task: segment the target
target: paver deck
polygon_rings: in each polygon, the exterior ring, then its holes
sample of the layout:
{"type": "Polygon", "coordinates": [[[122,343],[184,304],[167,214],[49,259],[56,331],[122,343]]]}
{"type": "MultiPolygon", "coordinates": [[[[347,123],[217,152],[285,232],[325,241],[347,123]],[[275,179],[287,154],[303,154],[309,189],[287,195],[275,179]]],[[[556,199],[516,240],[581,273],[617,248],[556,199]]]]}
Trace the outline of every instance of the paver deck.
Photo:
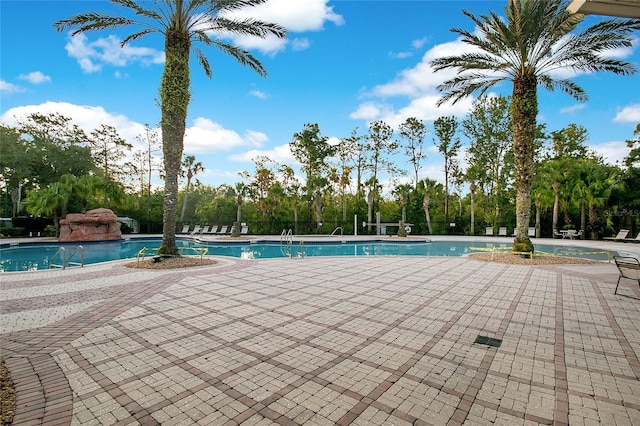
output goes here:
{"type": "Polygon", "coordinates": [[[18,401],[14,425],[280,424],[285,425],[377,424],[470,425],[501,424],[639,425],[640,421],[640,296],[637,284],[625,281],[618,296],[613,293],[618,274],[614,264],[538,266],[493,264],[457,257],[439,258],[383,257],[306,258],[256,261],[220,258],[214,266],[165,271],[129,269],[116,262],[74,269],[1,275],[0,314],[2,328],[1,352],[15,383],[18,401]],[[500,348],[473,342],[478,335],[502,340],[500,348]]]}

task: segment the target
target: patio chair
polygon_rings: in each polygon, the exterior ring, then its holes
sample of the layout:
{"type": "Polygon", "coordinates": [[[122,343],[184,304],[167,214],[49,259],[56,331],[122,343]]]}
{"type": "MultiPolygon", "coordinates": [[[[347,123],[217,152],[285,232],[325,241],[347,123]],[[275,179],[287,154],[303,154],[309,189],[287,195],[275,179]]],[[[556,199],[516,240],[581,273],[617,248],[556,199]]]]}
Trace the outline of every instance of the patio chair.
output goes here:
{"type": "Polygon", "coordinates": [[[209,231],[205,233],[210,235],[216,233],[218,229],[218,225],[213,225],[209,230],[209,231]]]}
{"type": "Polygon", "coordinates": [[[190,225],[184,225],[181,231],[180,230],[180,234],[185,234],[189,233],[189,231],[190,225]]]}
{"type": "Polygon", "coordinates": [[[617,241],[624,240],[627,236],[629,231],[625,229],[621,229],[618,234],[614,237],[605,237],[602,239],[608,240],[612,240],[617,241]]]}
{"type": "Polygon", "coordinates": [[[209,232],[210,225],[206,225],[205,227],[200,230],[199,234],[201,235],[209,232]]]}
{"type": "Polygon", "coordinates": [[[242,225],[241,228],[240,234],[242,235],[246,235],[248,232],[248,226],[246,225],[242,225]]]}
{"type": "Polygon", "coordinates": [[[493,236],[493,227],[486,227],[485,234],[485,236],[493,236]]]}
{"type": "Polygon", "coordinates": [[[640,263],[637,258],[629,257],[622,257],[614,256],[614,260],[618,269],[620,274],[618,280],[614,293],[617,294],[620,282],[622,278],[633,280],[637,282],[640,289],[640,263]]]}
{"type": "Polygon", "coordinates": [[[500,227],[499,229],[498,236],[507,236],[507,227],[500,227]]]}
{"type": "Polygon", "coordinates": [[[216,232],[216,234],[221,235],[223,235],[227,233],[228,226],[224,225],[226,226],[222,226],[218,232],[216,232]]]}
{"type": "Polygon", "coordinates": [[[535,237],[536,235],[536,231],[535,227],[529,227],[528,230],[528,236],[531,237],[535,237]]]}
{"type": "Polygon", "coordinates": [[[640,243],[640,231],[636,237],[637,238],[625,238],[624,242],[635,242],[640,243]]]}
{"type": "Polygon", "coordinates": [[[200,232],[201,228],[201,226],[199,225],[195,225],[195,226],[191,233],[190,232],[190,236],[194,236],[196,234],[200,232]]]}

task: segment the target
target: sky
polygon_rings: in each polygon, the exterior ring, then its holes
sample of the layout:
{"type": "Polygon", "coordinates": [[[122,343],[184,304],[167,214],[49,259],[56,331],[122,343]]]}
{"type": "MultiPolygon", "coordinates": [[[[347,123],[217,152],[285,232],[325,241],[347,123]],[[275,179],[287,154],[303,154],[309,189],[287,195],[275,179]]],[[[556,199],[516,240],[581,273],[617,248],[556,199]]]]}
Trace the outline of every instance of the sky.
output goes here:
{"type": "MultiPolygon", "coordinates": [[[[184,154],[194,156],[206,169],[195,177],[205,185],[232,184],[241,180],[238,172],[255,170],[253,159],[263,155],[283,165],[298,166],[288,146],[295,133],[303,130],[305,123],[317,123],[323,135],[334,141],[350,136],[355,128],[363,136],[372,121],[383,120],[395,128],[408,117],[418,117],[430,130],[436,118],[454,115],[461,121],[469,111],[473,98],[436,107],[440,94],[435,87],[454,74],[447,72],[434,73],[428,63],[435,58],[462,52],[465,46],[450,29],[456,27],[474,31],[473,22],[462,13],[463,8],[477,16],[494,11],[501,14],[507,1],[347,0],[272,0],[246,13],[254,18],[281,24],[289,30],[286,39],[224,38],[248,50],[259,59],[269,73],[266,79],[217,49],[199,44],[211,64],[214,78],[208,79],[196,59],[191,60],[191,101],[188,112],[184,154]]],[[[157,129],[160,118],[158,90],[164,62],[163,39],[159,34],[148,35],[121,48],[120,42],[135,29],[127,28],[86,33],[71,37],[68,31],[57,32],[52,23],[80,13],[93,12],[121,15],[129,11],[104,0],[64,1],[0,0],[0,123],[9,126],[35,112],[43,113],[56,112],[69,117],[88,133],[104,124],[114,126],[121,136],[140,150],[147,149],[136,140],[143,134],[145,123],[157,129]]],[[[559,130],[574,122],[589,131],[588,146],[611,163],[621,162],[628,152],[624,141],[633,138],[633,132],[640,119],[640,74],[621,76],[605,73],[575,75],[567,70],[560,70],[588,92],[589,102],[581,103],[560,92],[550,93],[539,88],[539,123],[545,123],[548,131],[559,130]]],[[[434,143],[433,130],[425,138],[426,158],[418,176],[444,181],[443,160],[434,143]]],[[[631,48],[610,52],[612,56],[640,66],[640,33],[631,48]]],[[[509,96],[513,87],[505,82],[494,93],[509,96]]],[[[412,175],[412,167],[403,155],[395,160],[412,175]]],[[[604,18],[587,15],[584,24],[593,24],[604,18]]],[[[156,175],[153,184],[162,183],[156,175]]],[[[469,142],[460,134],[464,146],[469,142]]]]}

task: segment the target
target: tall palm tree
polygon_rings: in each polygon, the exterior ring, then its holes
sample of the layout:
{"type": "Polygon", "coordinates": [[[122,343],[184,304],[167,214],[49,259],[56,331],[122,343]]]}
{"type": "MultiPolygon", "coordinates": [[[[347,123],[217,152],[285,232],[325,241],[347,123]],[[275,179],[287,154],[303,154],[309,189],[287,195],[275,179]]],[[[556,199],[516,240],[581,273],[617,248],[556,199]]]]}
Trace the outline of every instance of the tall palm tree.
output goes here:
{"type": "Polygon", "coordinates": [[[633,74],[637,68],[631,64],[605,55],[615,48],[632,46],[633,32],[640,30],[640,20],[624,20],[620,19],[604,20],[575,33],[576,28],[583,21],[584,15],[568,13],[566,0],[509,0],[505,10],[505,20],[494,12],[476,17],[466,10],[462,12],[473,21],[478,30],[473,32],[453,27],[452,32],[459,34],[463,42],[475,48],[472,52],[436,59],[430,63],[436,71],[451,69],[457,71],[456,76],[437,87],[443,94],[438,104],[450,101],[456,102],[477,91],[482,95],[498,84],[506,81],[513,83],[511,111],[516,184],[516,234],[514,250],[528,251],[534,248],[527,234],[531,207],[531,185],[534,168],[534,145],[538,108],[537,85],[551,91],[557,89],[581,101],[587,101],[587,93],[572,80],[559,77],[553,73],[561,69],[569,69],[573,71],[607,71],[624,75],[633,74]]]}
{"type": "Polygon", "coordinates": [[[84,32],[130,26],[136,26],[139,30],[123,39],[122,46],[150,33],[163,34],[166,59],[160,86],[161,123],[165,178],[163,213],[163,238],[159,253],[177,256],[176,235],[176,218],[178,187],[178,178],[181,167],[187,111],[190,100],[190,75],[189,58],[192,50],[209,78],[212,74],[209,62],[201,50],[193,46],[193,42],[200,42],[207,46],[213,45],[236,59],[240,64],[248,66],[262,76],[267,74],[261,62],[249,52],[234,45],[211,37],[215,34],[235,34],[255,36],[264,38],[268,36],[285,37],[286,29],[276,24],[246,18],[242,19],[228,18],[230,12],[264,3],[268,0],[159,0],[151,2],[140,0],[110,0],[115,4],[125,7],[135,14],[134,18],[89,12],[58,21],[53,25],[60,31],[70,27],[72,36],[84,32]]]}
{"type": "Polygon", "coordinates": [[[192,179],[197,174],[205,170],[203,165],[201,161],[195,162],[195,156],[187,155],[182,162],[183,172],[186,176],[187,180],[181,213],[180,218],[180,222],[184,221],[184,216],[186,211],[188,196],[189,191],[192,179]]]}

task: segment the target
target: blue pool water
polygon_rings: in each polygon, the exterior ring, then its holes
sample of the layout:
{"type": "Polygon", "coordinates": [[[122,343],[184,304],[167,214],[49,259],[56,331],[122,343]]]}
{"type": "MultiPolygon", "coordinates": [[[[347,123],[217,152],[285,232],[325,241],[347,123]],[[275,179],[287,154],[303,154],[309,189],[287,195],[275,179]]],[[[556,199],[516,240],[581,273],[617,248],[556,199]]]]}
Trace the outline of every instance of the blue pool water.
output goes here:
{"type": "MultiPolygon", "coordinates": [[[[213,242],[195,241],[188,239],[178,239],[177,244],[184,254],[195,254],[194,249],[206,248],[208,256],[224,256],[247,259],[259,259],[305,256],[458,256],[494,247],[510,251],[511,245],[488,242],[440,241],[436,242],[418,241],[392,241],[312,242],[306,241],[302,244],[294,242],[292,246],[278,242],[213,242]]],[[[50,260],[58,251],[59,247],[65,247],[67,254],[76,251],[78,244],[62,244],[58,243],[40,244],[29,244],[2,246],[0,250],[0,271],[9,272],[48,269],[50,260]]],[[[118,241],[83,243],[85,265],[123,259],[135,259],[141,248],[157,249],[162,241],[158,238],[151,239],[130,239],[118,241]]],[[[573,255],[607,261],[607,253],[595,253],[592,249],[543,245],[536,245],[537,251],[553,254],[573,255]]],[[[79,261],[79,252],[70,261],[75,262],[79,261]]],[[[59,263],[59,258],[55,258],[53,263],[59,263]]],[[[155,253],[149,252],[147,257],[155,253]]]]}

